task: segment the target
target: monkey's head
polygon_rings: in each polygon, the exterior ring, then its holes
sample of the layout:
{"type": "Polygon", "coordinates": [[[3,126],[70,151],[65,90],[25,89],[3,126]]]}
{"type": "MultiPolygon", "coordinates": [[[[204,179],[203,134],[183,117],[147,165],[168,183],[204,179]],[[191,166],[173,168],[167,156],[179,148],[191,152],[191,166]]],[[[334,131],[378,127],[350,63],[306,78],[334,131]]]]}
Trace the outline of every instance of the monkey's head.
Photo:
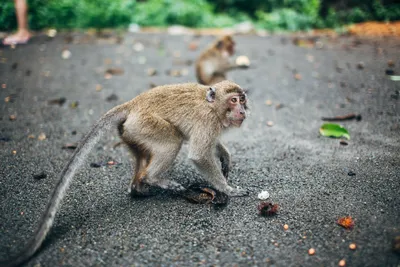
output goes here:
{"type": "Polygon", "coordinates": [[[234,49],[235,43],[231,35],[226,35],[219,39],[216,44],[216,48],[221,52],[222,52],[226,51],[230,57],[231,56],[234,54],[234,49]]]}
{"type": "Polygon", "coordinates": [[[246,110],[248,109],[247,102],[247,96],[244,90],[238,85],[230,81],[225,80],[214,85],[208,89],[206,96],[206,100],[212,104],[221,120],[224,127],[240,127],[242,123],[246,117],[246,110]]]}

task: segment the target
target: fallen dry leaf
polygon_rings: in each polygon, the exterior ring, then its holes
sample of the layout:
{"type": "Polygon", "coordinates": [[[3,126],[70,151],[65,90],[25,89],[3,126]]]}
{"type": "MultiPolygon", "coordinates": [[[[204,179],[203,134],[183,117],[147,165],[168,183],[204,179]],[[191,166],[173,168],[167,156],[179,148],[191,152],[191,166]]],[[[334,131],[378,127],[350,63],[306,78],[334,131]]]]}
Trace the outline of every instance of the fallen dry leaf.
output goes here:
{"type": "Polygon", "coordinates": [[[354,226],[354,221],[351,216],[345,216],[347,217],[342,217],[337,220],[337,224],[347,229],[352,229],[354,226]]]}

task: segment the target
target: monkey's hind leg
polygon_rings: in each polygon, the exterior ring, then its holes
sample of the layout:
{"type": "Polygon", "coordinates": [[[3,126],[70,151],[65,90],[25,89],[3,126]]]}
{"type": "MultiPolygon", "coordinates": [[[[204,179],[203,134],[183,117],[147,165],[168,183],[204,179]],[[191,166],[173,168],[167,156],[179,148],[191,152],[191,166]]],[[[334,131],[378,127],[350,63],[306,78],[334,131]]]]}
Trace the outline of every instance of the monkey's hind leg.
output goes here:
{"type": "Polygon", "coordinates": [[[162,143],[155,146],[153,142],[152,156],[151,160],[148,165],[146,170],[147,174],[144,179],[144,183],[153,186],[157,186],[163,189],[172,190],[176,192],[180,192],[186,190],[183,186],[176,182],[171,180],[167,179],[161,177],[162,173],[166,172],[172,164],[178,153],[181,147],[182,141],[180,140],[175,140],[174,142],[162,143]]]}
{"type": "Polygon", "coordinates": [[[134,144],[128,144],[129,149],[134,159],[134,174],[132,178],[129,186],[128,191],[132,196],[145,196],[149,195],[149,191],[143,181],[147,174],[146,170],[149,163],[151,159],[151,155],[147,152],[138,146],[134,144]]]}

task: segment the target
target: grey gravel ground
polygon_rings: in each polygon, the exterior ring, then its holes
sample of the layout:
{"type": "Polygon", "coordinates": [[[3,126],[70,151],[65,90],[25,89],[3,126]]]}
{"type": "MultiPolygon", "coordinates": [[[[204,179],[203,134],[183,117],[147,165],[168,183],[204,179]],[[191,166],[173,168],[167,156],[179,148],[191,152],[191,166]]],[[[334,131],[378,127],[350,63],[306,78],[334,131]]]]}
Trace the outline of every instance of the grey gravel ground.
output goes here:
{"type": "MultiPolygon", "coordinates": [[[[56,217],[55,223],[44,245],[25,266],[234,266],[337,266],[340,259],[345,259],[347,266],[400,266],[400,256],[392,251],[392,239],[400,233],[400,82],[391,81],[385,73],[388,60],[396,62],[391,69],[400,74],[400,39],[360,39],[353,37],[321,38],[322,49],[295,46],[290,36],[236,36],[239,54],[247,55],[252,63],[251,69],[233,71],[228,77],[250,90],[251,115],[241,129],[232,131],[224,137],[233,157],[231,184],[249,189],[251,196],[232,199],[226,209],[216,210],[206,205],[192,204],[181,198],[166,193],[143,199],[132,199],[127,192],[131,171],[129,155],[123,147],[112,148],[118,141],[117,132],[106,134],[76,176],[56,217]],[[338,139],[320,137],[318,131],[322,116],[344,115],[352,112],[361,114],[363,120],[343,122],[352,136],[348,146],[341,146],[338,139]],[[257,215],[258,193],[267,189],[273,202],[281,206],[278,215],[266,218],[257,215]],[[347,230],[337,225],[336,220],[344,215],[355,218],[355,229],[347,230]],[[110,159],[117,161],[120,165],[110,167],[92,168],[89,163],[106,161],[110,159]],[[350,242],[358,244],[355,252],[349,249],[350,242]],[[309,248],[316,248],[315,256],[308,255],[309,248]],[[281,110],[274,107],[277,103],[283,103],[281,110]],[[282,227],[285,223],[290,227],[286,232],[282,227]],[[273,121],[273,127],[267,126],[267,121],[273,121]],[[266,100],[271,100],[273,105],[266,105],[266,100]]],[[[214,38],[210,36],[169,36],[165,34],[126,34],[119,44],[112,38],[95,40],[84,38],[79,34],[72,39],[62,33],[53,39],[42,36],[36,37],[30,44],[13,49],[0,47],[0,158],[0,259],[4,259],[20,250],[35,229],[60,172],[72,152],[61,147],[65,144],[78,141],[95,121],[110,108],[125,101],[150,88],[150,84],[180,83],[195,80],[193,62],[202,48],[214,38]],[[125,74],[105,80],[104,71],[111,67],[123,68],[125,74]],[[166,73],[171,70],[188,70],[187,76],[173,77],[166,73]],[[50,105],[47,100],[66,97],[65,105],[50,105]],[[192,51],[187,48],[193,40],[199,43],[199,49],[192,51]],[[62,59],[63,49],[71,51],[71,58],[62,59]],[[156,68],[156,76],[147,76],[147,68],[156,68]],[[143,51],[136,51],[133,45],[141,42],[144,46],[143,51]],[[44,173],[48,177],[34,180],[34,175],[44,173]],[[114,93],[119,100],[106,101],[114,93]],[[41,133],[45,134],[46,140],[37,140],[41,133]],[[76,108],[71,107],[75,100],[80,102],[76,108]],[[16,120],[9,120],[10,115],[16,115],[16,120]],[[96,85],[101,85],[101,91],[96,91],[96,85]]],[[[173,167],[166,175],[188,186],[201,177],[186,158],[188,148],[184,147],[173,167]]]]}

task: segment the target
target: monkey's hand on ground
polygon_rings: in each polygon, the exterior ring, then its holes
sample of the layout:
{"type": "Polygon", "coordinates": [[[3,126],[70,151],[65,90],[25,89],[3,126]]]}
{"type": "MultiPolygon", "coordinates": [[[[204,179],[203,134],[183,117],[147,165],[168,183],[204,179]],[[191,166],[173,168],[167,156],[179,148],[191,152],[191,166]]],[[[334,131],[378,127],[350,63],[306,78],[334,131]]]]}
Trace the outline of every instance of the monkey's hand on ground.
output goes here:
{"type": "Polygon", "coordinates": [[[246,190],[241,188],[237,188],[229,187],[230,188],[229,195],[229,196],[234,197],[240,197],[249,195],[249,192],[246,190]]]}

